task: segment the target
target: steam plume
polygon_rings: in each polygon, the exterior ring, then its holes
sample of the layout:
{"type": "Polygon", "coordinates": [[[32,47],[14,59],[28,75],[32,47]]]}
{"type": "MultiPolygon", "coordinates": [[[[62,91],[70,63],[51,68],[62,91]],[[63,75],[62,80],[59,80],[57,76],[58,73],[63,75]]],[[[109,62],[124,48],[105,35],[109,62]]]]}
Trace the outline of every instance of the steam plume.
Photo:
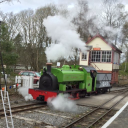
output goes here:
{"type": "Polygon", "coordinates": [[[74,28],[76,27],[67,19],[61,16],[57,15],[55,16],[48,16],[48,18],[44,20],[44,22],[43,23],[46,28],[47,32],[49,37],[51,37],[53,42],[57,41],[57,44],[51,44],[51,46],[47,48],[46,49],[47,60],[50,61],[50,60],[55,61],[56,61],[63,58],[73,55],[75,55],[75,52],[73,52],[74,47],[75,48],[81,49],[82,52],[86,52],[85,43],[80,39],[79,35],[74,28]]]}
{"type": "Polygon", "coordinates": [[[29,95],[28,92],[29,87],[21,87],[19,88],[18,89],[19,94],[21,94],[24,98],[26,101],[31,100],[33,100],[33,98],[30,93],[29,95]]]}

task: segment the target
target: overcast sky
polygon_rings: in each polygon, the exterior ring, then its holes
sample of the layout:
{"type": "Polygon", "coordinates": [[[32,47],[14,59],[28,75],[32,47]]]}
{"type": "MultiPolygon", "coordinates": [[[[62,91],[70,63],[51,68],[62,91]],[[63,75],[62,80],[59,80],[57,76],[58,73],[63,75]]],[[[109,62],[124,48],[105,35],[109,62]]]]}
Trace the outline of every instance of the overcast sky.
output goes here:
{"type": "MultiPolygon", "coordinates": [[[[21,10],[30,9],[34,9],[34,10],[41,7],[51,3],[54,3],[59,5],[60,4],[66,4],[66,5],[68,4],[70,8],[73,4],[74,4],[76,0],[18,0],[21,2],[17,2],[16,0],[12,0],[14,1],[10,3],[5,2],[0,4],[0,10],[4,12],[4,13],[11,12],[17,13],[21,11],[21,10]]],[[[88,1],[90,8],[97,9],[99,9],[101,5],[101,1],[103,0],[88,0],[88,1]]],[[[121,3],[125,5],[127,11],[128,9],[128,0],[121,0],[121,3]]]]}

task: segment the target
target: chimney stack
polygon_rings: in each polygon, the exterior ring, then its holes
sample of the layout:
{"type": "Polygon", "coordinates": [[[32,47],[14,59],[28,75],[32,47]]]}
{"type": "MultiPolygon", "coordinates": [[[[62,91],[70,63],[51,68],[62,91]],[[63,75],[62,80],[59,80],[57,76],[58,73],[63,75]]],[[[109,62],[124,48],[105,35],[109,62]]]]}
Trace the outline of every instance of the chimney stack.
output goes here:
{"type": "Polygon", "coordinates": [[[47,67],[47,72],[51,73],[51,67],[52,63],[46,63],[47,67]]]}

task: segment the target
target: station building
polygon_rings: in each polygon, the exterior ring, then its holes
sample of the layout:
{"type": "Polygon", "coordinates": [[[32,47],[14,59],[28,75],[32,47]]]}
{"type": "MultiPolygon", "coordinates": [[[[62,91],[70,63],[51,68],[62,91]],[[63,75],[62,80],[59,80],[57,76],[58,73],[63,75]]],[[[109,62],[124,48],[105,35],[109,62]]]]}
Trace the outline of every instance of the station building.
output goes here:
{"type": "Polygon", "coordinates": [[[93,37],[89,37],[88,41],[86,43],[87,47],[89,48],[87,52],[86,53],[82,53],[81,51],[80,55],[80,59],[79,64],[82,65],[92,66],[96,69],[98,73],[109,74],[109,76],[108,76],[112,84],[117,83],[118,83],[118,76],[120,60],[120,54],[123,52],[116,47],[116,46],[111,43],[107,42],[101,35],[97,35],[93,37]]]}

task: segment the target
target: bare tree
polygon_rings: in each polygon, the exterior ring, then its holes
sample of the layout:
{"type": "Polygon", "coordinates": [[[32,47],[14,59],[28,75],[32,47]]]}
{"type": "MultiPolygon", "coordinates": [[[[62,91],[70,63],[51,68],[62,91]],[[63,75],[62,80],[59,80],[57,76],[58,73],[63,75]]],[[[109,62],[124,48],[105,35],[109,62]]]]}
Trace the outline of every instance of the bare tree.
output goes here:
{"type": "Polygon", "coordinates": [[[124,37],[120,34],[121,32],[122,27],[125,22],[128,15],[128,14],[125,10],[125,6],[124,5],[119,3],[118,0],[103,0],[103,4],[102,7],[104,7],[102,12],[101,19],[101,23],[103,27],[100,28],[100,31],[105,34],[102,35],[105,35],[107,39],[110,39],[108,40],[112,42],[116,45],[118,44],[116,43],[120,41],[119,40],[122,42],[121,40],[123,40],[122,38],[124,37]]]}
{"type": "Polygon", "coordinates": [[[43,23],[44,18],[47,18],[48,16],[55,15],[56,11],[56,10],[55,6],[51,5],[37,9],[35,12],[32,10],[26,10],[22,11],[18,14],[15,15],[15,20],[16,20],[18,24],[17,27],[16,26],[14,27],[13,25],[13,28],[16,28],[16,33],[21,35],[23,40],[22,39],[23,44],[22,45],[24,49],[20,49],[23,51],[22,54],[20,61],[28,68],[30,65],[32,70],[37,70],[38,72],[42,66],[42,65],[46,63],[46,60],[45,49],[51,42],[51,38],[48,37],[44,26],[43,23]]]}
{"type": "Polygon", "coordinates": [[[124,25],[122,30],[124,35],[124,43],[123,41],[124,46],[124,48],[122,44],[122,48],[124,52],[125,51],[124,55],[125,53],[125,67],[124,71],[126,71],[126,68],[128,60],[128,23],[127,21],[124,25]]]}
{"type": "MultiPolygon", "coordinates": [[[[7,2],[11,2],[15,0],[1,0],[0,3],[7,2]]],[[[20,0],[16,0],[18,1],[20,0]]]]}
{"type": "Polygon", "coordinates": [[[96,16],[89,16],[88,10],[89,12],[89,10],[87,1],[83,0],[79,0],[78,2],[78,6],[79,8],[77,14],[77,16],[73,19],[73,23],[77,26],[77,30],[80,35],[80,38],[81,36],[82,40],[87,41],[89,35],[94,35],[96,34],[98,30],[96,26],[93,21],[94,21],[95,17],[96,16]]]}
{"type": "Polygon", "coordinates": [[[123,30],[122,30],[125,37],[126,41],[128,41],[128,21],[126,22],[125,23],[123,27],[123,30]]]}

